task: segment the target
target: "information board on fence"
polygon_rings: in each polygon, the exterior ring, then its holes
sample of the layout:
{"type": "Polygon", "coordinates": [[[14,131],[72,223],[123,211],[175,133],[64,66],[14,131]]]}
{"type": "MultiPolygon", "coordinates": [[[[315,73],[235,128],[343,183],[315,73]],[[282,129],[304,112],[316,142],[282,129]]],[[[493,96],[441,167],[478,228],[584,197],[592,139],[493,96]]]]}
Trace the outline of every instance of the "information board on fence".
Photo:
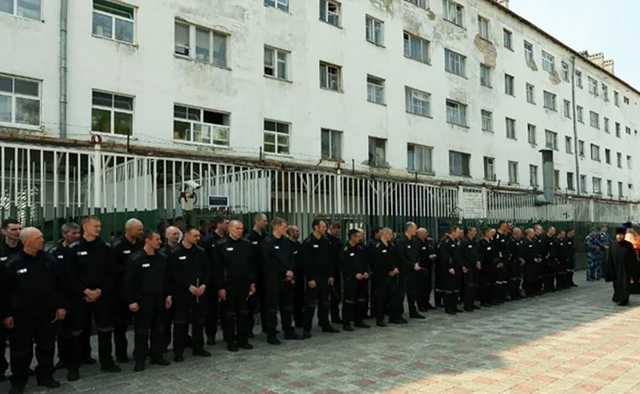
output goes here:
{"type": "Polygon", "coordinates": [[[484,218],[485,214],[485,204],[483,191],[479,188],[461,187],[459,191],[459,202],[462,216],[466,219],[471,219],[484,218]]]}

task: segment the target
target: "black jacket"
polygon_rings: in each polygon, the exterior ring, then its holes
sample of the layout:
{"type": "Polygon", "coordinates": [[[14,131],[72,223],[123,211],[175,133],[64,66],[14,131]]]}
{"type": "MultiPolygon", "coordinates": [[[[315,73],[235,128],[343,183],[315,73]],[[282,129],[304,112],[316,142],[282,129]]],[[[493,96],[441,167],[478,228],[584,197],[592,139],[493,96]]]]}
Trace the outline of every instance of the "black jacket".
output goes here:
{"type": "Polygon", "coordinates": [[[255,283],[256,277],[254,261],[254,246],[247,240],[242,238],[235,240],[228,237],[218,243],[216,247],[217,252],[216,263],[215,283],[217,289],[228,289],[234,284],[255,283]]]}
{"type": "Polygon", "coordinates": [[[307,281],[317,280],[321,278],[327,278],[332,276],[334,265],[332,261],[330,261],[329,242],[325,236],[318,239],[312,233],[307,237],[303,243],[303,262],[305,275],[307,281]]]}
{"type": "Polygon", "coordinates": [[[100,238],[93,241],[88,241],[82,238],[72,247],[73,254],[71,263],[69,266],[70,284],[75,296],[83,297],[83,291],[86,289],[101,289],[103,295],[113,292],[114,268],[114,262],[111,247],[100,238]]]}
{"type": "Polygon", "coordinates": [[[266,274],[275,274],[283,277],[287,271],[293,271],[295,267],[291,248],[292,244],[286,237],[276,238],[272,235],[268,235],[262,243],[262,272],[266,274]]]}
{"type": "Polygon", "coordinates": [[[160,252],[153,255],[149,255],[142,249],[132,255],[128,263],[125,278],[125,283],[126,298],[128,303],[140,303],[144,296],[165,296],[168,292],[168,261],[166,256],[160,252]]]}
{"type": "Polygon", "coordinates": [[[205,284],[208,287],[211,275],[210,266],[205,251],[201,247],[194,245],[188,249],[184,247],[181,242],[169,259],[170,281],[170,293],[173,295],[181,295],[190,294],[189,287],[192,286],[198,287],[205,284]]]}
{"type": "Polygon", "coordinates": [[[374,278],[383,279],[381,278],[387,277],[390,272],[399,267],[397,255],[394,246],[391,242],[386,246],[381,240],[376,245],[374,251],[374,278]]]}
{"type": "Polygon", "coordinates": [[[420,247],[419,240],[416,236],[410,239],[404,234],[403,234],[397,238],[395,244],[396,254],[400,261],[399,264],[399,269],[402,271],[410,272],[414,271],[414,265],[420,262],[420,247]]]}
{"type": "Polygon", "coordinates": [[[366,252],[364,247],[360,244],[353,246],[348,242],[343,248],[341,254],[341,263],[342,273],[345,280],[348,278],[354,280],[356,274],[363,274],[368,272],[367,265],[365,261],[366,257],[366,252]]]}

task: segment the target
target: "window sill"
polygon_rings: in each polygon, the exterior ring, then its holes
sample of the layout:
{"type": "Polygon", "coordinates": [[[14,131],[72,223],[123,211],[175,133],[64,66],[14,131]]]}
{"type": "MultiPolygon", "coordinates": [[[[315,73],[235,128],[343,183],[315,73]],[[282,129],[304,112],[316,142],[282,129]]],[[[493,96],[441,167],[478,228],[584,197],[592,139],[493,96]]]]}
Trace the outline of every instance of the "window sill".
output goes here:
{"type": "Polygon", "coordinates": [[[319,17],[319,21],[327,25],[331,26],[340,30],[343,30],[343,27],[340,25],[335,25],[331,23],[320,18],[319,17]]]}
{"type": "Polygon", "coordinates": [[[341,164],[346,162],[343,159],[326,157],[321,157],[321,160],[327,162],[336,163],[336,164],[340,163],[341,164]]]}
{"type": "Polygon", "coordinates": [[[465,178],[466,179],[471,179],[471,176],[470,175],[458,174],[450,174],[452,173],[448,174],[453,177],[465,178]]]}
{"type": "Polygon", "coordinates": [[[341,89],[338,89],[338,90],[322,87],[320,87],[320,89],[328,92],[332,92],[342,94],[345,92],[341,89]]]}
{"type": "Polygon", "coordinates": [[[292,80],[279,78],[265,74],[264,73],[264,77],[267,79],[268,79],[285,83],[292,84],[293,82],[292,80]]]}
{"type": "Polygon", "coordinates": [[[450,71],[445,70],[446,73],[463,79],[467,80],[469,79],[465,76],[467,75],[462,75],[454,73],[450,71]]]}
{"type": "Polygon", "coordinates": [[[515,50],[511,47],[504,46],[504,48],[510,51],[511,52],[515,53],[515,50]]]}
{"type": "Polygon", "coordinates": [[[490,39],[483,37],[478,33],[477,37],[483,41],[489,44],[494,45],[494,44],[490,39]]]}
{"type": "Polygon", "coordinates": [[[457,127],[469,130],[471,128],[467,125],[464,125],[455,123],[447,122],[448,125],[457,127]]]}
{"type": "Polygon", "coordinates": [[[495,132],[492,130],[482,130],[482,132],[486,134],[495,135],[495,132]]]}
{"type": "Polygon", "coordinates": [[[38,22],[45,23],[45,20],[43,19],[30,18],[25,16],[15,14],[15,13],[0,12],[0,15],[10,17],[27,21],[34,21],[38,22]]]}
{"type": "Polygon", "coordinates": [[[136,43],[119,40],[112,38],[107,37],[94,34],[92,34],[92,37],[103,40],[112,42],[123,45],[129,46],[138,49],[139,45],[136,43]]]}
{"type": "Polygon", "coordinates": [[[433,119],[433,116],[431,115],[421,114],[413,112],[408,111],[404,111],[408,114],[424,118],[433,119]]]}
{"type": "Polygon", "coordinates": [[[380,103],[367,100],[368,103],[381,106],[386,107],[387,107],[387,104],[385,103],[380,103]]]}
{"type": "Polygon", "coordinates": [[[230,146],[228,145],[220,145],[201,143],[197,142],[193,142],[176,139],[174,137],[173,141],[174,143],[182,145],[195,146],[211,148],[219,149],[230,150],[230,146]]]}
{"type": "Polygon", "coordinates": [[[139,138],[132,136],[134,135],[128,135],[130,136],[120,134],[110,133],[92,131],[89,133],[92,135],[97,135],[103,137],[118,139],[122,139],[126,140],[127,138],[131,141],[137,141],[138,139],[139,138]]]}
{"type": "Polygon", "coordinates": [[[367,42],[375,46],[376,47],[383,49],[387,49],[386,48],[384,44],[380,44],[369,40],[367,38],[366,40],[367,42]]]}
{"type": "Polygon", "coordinates": [[[289,153],[284,154],[284,153],[265,152],[263,148],[262,154],[266,157],[267,156],[276,158],[280,158],[293,159],[293,155],[289,153]]]}
{"type": "Polygon", "coordinates": [[[484,179],[485,182],[497,182],[497,178],[495,176],[493,177],[488,178],[486,176],[484,179]]]}
{"type": "Polygon", "coordinates": [[[415,175],[431,176],[435,176],[435,172],[431,171],[420,171],[413,169],[407,169],[407,172],[412,174],[415,175]]]}
{"type": "Polygon", "coordinates": [[[232,69],[231,68],[227,66],[223,66],[212,63],[207,63],[199,61],[189,56],[178,54],[174,52],[174,58],[192,62],[196,64],[199,64],[209,66],[228,71],[232,71],[232,69]]]}
{"type": "Polygon", "coordinates": [[[11,128],[25,130],[36,132],[44,133],[44,126],[42,125],[37,126],[31,125],[12,123],[4,122],[0,122],[0,128],[6,127],[7,128],[11,128]]]}
{"type": "Polygon", "coordinates": [[[487,85],[481,84],[481,88],[482,87],[489,89],[493,89],[493,86],[491,85],[487,85]]]}
{"type": "Polygon", "coordinates": [[[465,26],[459,24],[446,18],[443,18],[443,20],[451,24],[464,30],[467,30],[465,26]]]}

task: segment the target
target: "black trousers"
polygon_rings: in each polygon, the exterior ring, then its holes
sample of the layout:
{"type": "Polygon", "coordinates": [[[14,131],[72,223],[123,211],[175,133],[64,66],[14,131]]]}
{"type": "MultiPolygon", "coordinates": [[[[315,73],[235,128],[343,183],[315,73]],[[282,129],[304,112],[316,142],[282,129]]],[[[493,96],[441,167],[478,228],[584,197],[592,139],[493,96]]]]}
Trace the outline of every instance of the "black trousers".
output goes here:
{"type": "Polygon", "coordinates": [[[265,300],[265,305],[267,316],[267,322],[266,331],[269,336],[276,336],[278,318],[277,317],[278,309],[280,312],[282,330],[286,333],[292,333],[294,329],[292,324],[295,287],[295,284],[290,281],[286,281],[283,276],[276,273],[267,273],[264,280],[265,300]]]}
{"type": "Polygon", "coordinates": [[[54,364],[53,363],[55,347],[55,338],[57,327],[56,322],[52,322],[56,313],[38,312],[36,316],[22,315],[14,316],[14,327],[10,333],[10,343],[11,381],[13,385],[22,386],[26,384],[29,375],[29,371],[33,356],[33,347],[35,342],[35,350],[37,362],[36,375],[38,381],[44,381],[52,378],[54,364]]]}
{"type": "Polygon", "coordinates": [[[555,265],[556,265],[555,261],[550,259],[544,262],[542,275],[543,277],[543,286],[544,292],[555,291],[555,286],[554,282],[555,278],[555,265]]]}
{"type": "Polygon", "coordinates": [[[356,278],[346,278],[345,276],[344,281],[343,316],[342,316],[344,324],[353,323],[361,323],[366,317],[368,293],[368,280],[366,279],[357,280],[356,278]]]}
{"type": "Polygon", "coordinates": [[[248,337],[250,326],[250,314],[248,302],[249,285],[249,281],[239,281],[231,284],[226,290],[226,300],[221,302],[221,309],[224,321],[223,327],[225,340],[229,343],[234,343],[243,344],[248,342],[248,337]]]}
{"type": "Polygon", "coordinates": [[[477,288],[477,278],[473,269],[468,269],[467,273],[463,274],[463,297],[464,308],[468,310],[474,307],[474,303],[476,298],[477,288]]]}
{"type": "Polygon", "coordinates": [[[341,309],[340,311],[341,302],[343,298],[342,294],[343,286],[341,275],[334,275],[334,283],[329,294],[330,302],[330,314],[332,323],[340,323],[341,319],[341,309]]]}
{"type": "Polygon", "coordinates": [[[496,276],[495,267],[487,266],[483,265],[482,270],[480,270],[479,282],[480,282],[479,294],[479,298],[482,304],[489,304],[493,303],[495,294],[496,292],[495,288],[496,276]]]}
{"type": "Polygon", "coordinates": [[[208,338],[215,338],[217,334],[220,317],[219,318],[220,305],[217,293],[214,291],[207,292],[207,296],[208,310],[205,327],[205,332],[208,338]]]}
{"type": "Polygon", "coordinates": [[[423,296],[424,293],[425,271],[415,271],[412,266],[412,269],[406,273],[405,289],[409,312],[412,314],[417,313],[419,307],[423,307],[422,302],[424,301],[423,296]]]}
{"type": "Polygon", "coordinates": [[[315,279],[316,284],[316,288],[310,288],[307,283],[305,291],[305,299],[304,322],[303,327],[304,331],[310,331],[312,327],[313,318],[316,308],[318,309],[318,318],[320,326],[324,327],[329,325],[329,299],[330,287],[328,284],[328,277],[322,276],[315,279]]]}
{"type": "Polygon", "coordinates": [[[9,366],[8,362],[5,357],[6,349],[6,342],[9,335],[3,323],[0,329],[0,373],[4,376],[9,366]]]}
{"type": "Polygon", "coordinates": [[[114,326],[113,338],[114,340],[116,359],[125,359],[129,356],[127,355],[128,343],[126,333],[131,321],[131,314],[128,305],[128,301],[123,296],[118,296],[113,305],[114,310],[113,314],[114,326]]]}
{"type": "Polygon", "coordinates": [[[428,265],[424,267],[422,285],[420,289],[418,300],[418,306],[425,310],[430,303],[431,294],[433,289],[433,268],[432,264],[428,264],[428,265]]]}
{"type": "Polygon", "coordinates": [[[143,299],[139,302],[140,310],[133,314],[134,320],[135,345],[134,352],[134,358],[137,363],[144,363],[148,354],[153,361],[162,358],[164,343],[166,311],[164,295],[149,295],[141,297],[143,299]]]}
{"type": "Polygon", "coordinates": [[[70,303],[70,315],[66,318],[71,320],[72,334],[72,351],[70,369],[78,369],[82,363],[87,357],[87,338],[91,337],[92,324],[94,321],[98,334],[98,353],[101,366],[109,366],[114,364],[113,358],[112,335],[113,330],[112,313],[113,308],[110,299],[103,295],[97,301],[89,303],[82,300],[72,300],[70,303]]]}
{"type": "Polygon", "coordinates": [[[392,320],[400,318],[402,314],[402,294],[400,290],[400,279],[398,275],[391,277],[382,273],[376,273],[374,280],[373,287],[375,287],[375,317],[378,322],[384,321],[385,315],[388,315],[392,320]]]}
{"type": "Polygon", "coordinates": [[[527,261],[525,265],[524,280],[523,287],[527,296],[531,296],[538,295],[541,289],[540,274],[540,263],[532,261],[527,261]]]}
{"type": "Polygon", "coordinates": [[[206,291],[205,296],[197,298],[190,293],[183,293],[174,297],[174,316],[173,339],[173,347],[174,355],[178,356],[182,356],[184,352],[189,325],[191,325],[192,345],[193,351],[198,351],[204,349],[204,339],[203,332],[208,309],[206,291]]]}
{"type": "Polygon", "coordinates": [[[301,269],[297,269],[294,273],[295,274],[294,295],[294,318],[296,327],[302,328],[304,324],[304,305],[305,283],[304,273],[301,269]]]}

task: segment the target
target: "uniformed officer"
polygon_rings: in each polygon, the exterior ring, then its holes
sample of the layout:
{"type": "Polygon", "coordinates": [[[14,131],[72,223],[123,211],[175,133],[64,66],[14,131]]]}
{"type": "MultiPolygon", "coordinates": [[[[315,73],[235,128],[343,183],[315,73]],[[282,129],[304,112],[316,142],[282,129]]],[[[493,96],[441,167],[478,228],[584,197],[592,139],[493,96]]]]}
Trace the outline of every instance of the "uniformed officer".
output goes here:
{"type": "MultiPolygon", "coordinates": [[[[65,279],[67,278],[68,267],[72,260],[73,256],[71,247],[80,239],[80,226],[76,223],[70,222],[62,225],[61,230],[62,238],[49,252],[54,261],[54,268],[58,276],[65,279]]],[[[58,353],[59,361],[55,369],[66,368],[71,365],[71,355],[73,347],[72,340],[72,333],[73,329],[70,317],[74,312],[72,311],[71,304],[67,303],[67,317],[59,328],[57,339],[58,353]]],[[[60,291],[67,300],[73,298],[73,289],[70,285],[69,281],[65,280],[60,291]]],[[[88,345],[88,343],[83,343],[83,347],[88,345]]]]}
{"type": "MultiPolygon", "coordinates": [[[[214,230],[207,235],[203,240],[202,243],[207,254],[211,272],[216,271],[214,266],[216,251],[215,246],[226,237],[229,220],[222,216],[218,216],[213,221],[214,230]]],[[[205,330],[207,337],[207,345],[215,345],[218,325],[220,319],[219,314],[220,307],[218,297],[216,291],[209,291],[207,294],[209,308],[206,321],[205,330]]]]}
{"type": "Polygon", "coordinates": [[[134,371],[144,371],[147,354],[153,364],[164,366],[169,365],[168,361],[163,358],[163,352],[166,311],[171,307],[172,297],[168,293],[168,263],[167,258],[164,254],[160,253],[161,241],[160,235],[154,231],[148,231],[144,236],[144,245],[142,249],[135,252],[127,264],[125,280],[126,295],[130,310],[134,317],[135,346],[134,353],[135,364],[134,371]]]}
{"type": "MultiPolygon", "coordinates": [[[[169,260],[170,257],[178,246],[183,236],[182,232],[177,226],[168,226],[165,230],[165,234],[164,243],[161,249],[160,253],[164,254],[169,260]]],[[[167,349],[171,342],[172,338],[172,328],[175,308],[173,306],[167,311],[167,315],[165,321],[165,327],[164,334],[165,344],[164,348],[167,349]]]]}
{"type": "Polygon", "coordinates": [[[11,386],[11,393],[22,393],[27,382],[33,355],[33,345],[35,341],[37,362],[36,373],[38,385],[50,388],[56,388],[60,386],[59,382],[53,379],[53,364],[56,329],[56,321],[65,319],[66,312],[64,298],[60,291],[62,278],[56,274],[52,257],[43,251],[44,241],[42,233],[34,227],[28,227],[20,231],[20,240],[23,246],[23,250],[12,256],[7,265],[5,273],[6,299],[0,312],[6,329],[10,330],[11,386]]]}
{"type": "MultiPolygon", "coordinates": [[[[2,221],[1,231],[3,236],[0,242],[0,274],[10,257],[19,252],[22,248],[19,238],[21,227],[20,223],[16,219],[9,218],[2,221]]],[[[6,379],[5,373],[9,365],[5,357],[5,350],[8,334],[4,326],[0,327],[0,382],[6,379]]]]}
{"type": "Polygon", "coordinates": [[[437,252],[436,245],[433,239],[429,235],[427,228],[419,228],[417,231],[417,235],[420,242],[420,264],[423,269],[424,274],[418,297],[418,306],[420,311],[424,312],[435,309],[430,300],[433,287],[433,274],[435,265],[437,261],[437,252]]]}
{"type": "Polygon", "coordinates": [[[362,244],[363,238],[363,234],[362,230],[356,229],[350,229],[348,235],[348,241],[341,253],[341,266],[342,270],[344,294],[343,303],[343,329],[346,331],[353,331],[353,326],[361,328],[369,328],[371,327],[363,322],[366,317],[367,302],[368,282],[369,275],[367,267],[365,250],[362,244]]]}
{"type": "Polygon", "coordinates": [[[568,288],[566,279],[567,277],[567,267],[568,265],[566,249],[566,230],[559,230],[556,239],[556,253],[557,263],[556,268],[554,272],[555,280],[555,286],[556,290],[562,290],[568,288]]]}
{"type": "Polygon", "coordinates": [[[292,243],[285,236],[288,226],[286,220],[276,217],[271,222],[272,233],[265,238],[262,247],[263,276],[265,306],[267,313],[267,342],[276,346],[281,343],[276,334],[277,330],[277,311],[280,310],[281,324],[285,339],[293,340],[300,339],[295,332],[293,325],[293,308],[296,277],[295,278],[294,253],[291,249],[292,243]]]}
{"type": "Polygon", "coordinates": [[[114,363],[112,352],[112,342],[113,322],[112,318],[114,261],[111,248],[100,237],[102,227],[100,219],[94,216],[87,216],[81,222],[83,233],[79,241],[72,247],[73,257],[68,271],[70,284],[73,289],[73,296],[68,300],[74,313],[69,316],[72,320],[73,352],[72,361],[67,378],[71,381],[79,379],[79,369],[83,354],[82,335],[90,335],[91,324],[86,323],[95,320],[95,325],[98,332],[98,351],[101,370],[108,372],[121,372],[120,367],[114,363]]]}
{"type": "Polygon", "coordinates": [[[292,263],[294,267],[294,311],[293,313],[296,328],[302,328],[304,324],[304,304],[305,278],[302,257],[302,245],[299,239],[300,235],[300,231],[298,227],[294,225],[289,225],[287,231],[287,238],[290,244],[289,246],[292,256],[292,263]]]}
{"type": "Polygon", "coordinates": [[[342,249],[343,246],[341,236],[342,227],[340,223],[334,222],[329,225],[326,236],[329,242],[329,258],[333,265],[331,275],[334,279],[333,285],[330,289],[329,297],[330,299],[330,316],[332,324],[342,324],[341,307],[343,285],[342,276],[342,267],[340,266],[342,249]]]}
{"type": "Polygon", "coordinates": [[[511,255],[508,246],[510,237],[509,232],[509,225],[505,222],[500,222],[497,230],[495,234],[493,242],[496,254],[495,272],[494,301],[501,303],[507,299],[509,276],[511,264],[511,255]]]}
{"type": "Polygon", "coordinates": [[[480,300],[482,306],[489,306],[494,305],[495,286],[497,253],[494,247],[493,238],[496,232],[496,230],[492,228],[486,228],[484,231],[483,237],[479,242],[481,261],[481,269],[479,274],[480,286],[480,300]]]}
{"type": "Polygon", "coordinates": [[[464,287],[463,290],[463,294],[464,310],[468,312],[472,312],[476,309],[475,302],[478,285],[478,275],[481,270],[482,266],[479,248],[479,245],[476,239],[478,231],[476,227],[468,227],[465,238],[460,245],[461,253],[463,253],[463,261],[462,266],[464,287]]]}
{"type": "Polygon", "coordinates": [[[573,278],[575,267],[575,235],[576,233],[574,229],[571,228],[566,230],[567,237],[566,241],[567,267],[567,278],[568,286],[577,287],[577,286],[573,280],[573,278]]]}
{"type": "Polygon", "coordinates": [[[541,244],[537,239],[536,234],[534,229],[529,228],[525,230],[526,238],[523,247],[522,257],[525,262],[523,279],[524,278],[523,288],[527,297],[533,297],[540,294],[540,286],[539,277],[540,267],[542,263],[542,254],[540,246],[541,244]]]}
{"type": "Polygon", "coordinates": [[[546,234],[543,238],[544,241],[543,246],[545,251],[543,265],[543,288],[545,293],[555,291],[555,286],[554,282],[555,278],[555,274],[558,264],[558,242],[556,236],[556,229],[554,226],[550,226],[547,230],[546,234]]]}
{"type": "Polygon", "coordinates": [[[384,228],[379,231],[379,241],[376,245],[374,252],[373,275],[373,288],[375,288],[375,309],[376,325],[380,327],[386,327],[385,318],[385,314],[389,316],[389,322],[395,324],[405,324],[408,322],[402,316],[402,300],[400,291],[399,276],[400,276],[399,261],[392,243],[393,233],[390,228],[384,228]]]}
{"type": "Polygon", "coordinates": [[[125,363],[129,361],[127,352],[128,344],[126,333],[131,320],[131,314],[128,305],[129,304],[125,293],[125,277],[127,264],[131,256],[136,252],[142,248],[143,244],[142,240],[144,229],[142,222],[135,218],[131,218],[125,223],[123,235],[115,239],[112,245],[115,264],[114,289],[114,310],[113,314],[114,322],[114,339],[116,359],[118,363],[125,363]]]}
{"type": "Polygon", "coordinates": [[[192,343],[192,352],[193,356],[210,357],[210,353],[204,349],[203,331],[207,310],[207,297],[205,296],[210,279],[210,266],[204,249],[198,246],[200,235],[198,228],[188,228],[181,242],[169,259],[171,289],[170,290],[174,307],[174,335],[173,340],[174,362],[184,362],[184,350],[189,325],[191,325],[192,343]]]}
{"type": "Polygon", "coordinates": [[[515,227],[512,232],[512,238],[508,245],[510,252],[512,261],[511,266],[509,284],[510,299],[515,300],[521,298],[521,291],[520,293],[523,272],[525,265],[525,260],[523,259],[524,245],[524,236],[521,228],[515,227]]]}
{"type": "Polygon", "coordinates": [[[260,320],[263,332],[266,333],[266,322],[267,318],[266,313],[266,308],[261,308],[264,301],[264,293],[261,282],[262,278],[262,242],[266,235],[266,231],[268,224],[268,217],[263,213],[259,213],[254,216],[254,226],[248,234],[247,238],[251,244],[253,249],[253,257],[252,261],[254,265],[253,271],[256,276],[256,292],[249,300],[249,309],[250,313],[249,328],[249,339],[254,337],[253,329],[255,324],[255,315],[258,310],[260,313],[260,320]]]}
{"type": "Polygon", "coordinates": [[[460,248],[459,242],[461,229],[455,225],[450,227],[445,237],[441,242],[439,248],[439,261],[438,261],[441,278],[441,288],[443,293],[445,312],[448,314],[455,314],[462,311],[457,308],[457,301],[459,292],[458,288],[461,274],[461,262],[456,259],[459,254],[456,249],[460,248]]]}
{"type": "Polygon", "coordinates": [[[227,343],[228,350],[234,352],[240,348],[252,350],[253,346],[248,342],[249,326],[249,317],[248,300],[256,291],[254,266],[255,256],[254,246],[248,241],[242,238],[244,227],[241,221],[233,220],[228,225],[229,236],[217,244],[216,270],[215,279],[224,320],[224,336],[227,343]]]}
{"type": "Polygon", "coordinates": [[[376,288],[374,285],[374,278],[375,268],[374,266],[375,262],[376,246],[380,241],[380,227],[374,227],[371,232],[371,235],[367,242],[366,247],[365,246],[366,251],[368,266],[370,274],[369,286],[370,290],[368,294],[369,316],[374,317],[376,316],[375,309],[376,301],[375,294],[376,288]]]}
{"type": "Polygon", "coordinates": [[[423,319],[426,318],[418,312],[418,305],[420,289],[423,279],[424,268],[420,263],[420,243],[416,236],[417,226],[414,222],[407,222],[404,227],[404,233],[397,238],[395,244],[396,254],[400,260],[400,270],[401,292],[406,294],[410,318],[423,319]]]}
{"type": "Polygon", "coordinates": [[[303,243],[303,253],[304,269],[306,277],[305,306],[304,317],[303,338],[310,338],[313,318],[317,306],[318,309],[318,319],[323,332],[335,333],[340,331],[332,326],[329,321],[329,293],[334,282],[333,273],[333,263],[329,258],[329,242],[325,235],[327,227],[325,221],[318,219],[314,219],[312,223],[312,233],[307,237],[303,243]]]}

